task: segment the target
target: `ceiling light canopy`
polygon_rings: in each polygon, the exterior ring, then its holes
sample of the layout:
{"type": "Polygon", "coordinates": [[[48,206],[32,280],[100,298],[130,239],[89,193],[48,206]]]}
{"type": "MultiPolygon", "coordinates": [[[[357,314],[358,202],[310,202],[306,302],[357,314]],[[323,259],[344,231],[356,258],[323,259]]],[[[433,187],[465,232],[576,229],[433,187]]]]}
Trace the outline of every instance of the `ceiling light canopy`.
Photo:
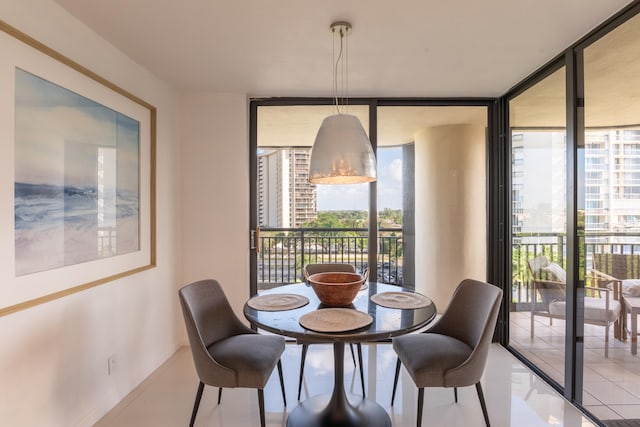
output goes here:
{"type": "Polygon", "coordinates": [[[340,98],[343,102],[342,109],[346,108],[347,91],[348,55],[343,53],[346,44],[348,54],[348,35],[351,31],[351,25],[347,22],[337,22],[331,25],[335,46],[336,38],[339,38],[339,50],[336,56],[334,47],[334,83],[333,88],[335,104],[337,114],[326,117],[323,121],[317,134],[310,156],[309,181],[316,184],[350,184],[376,181],[376,160],[371,144],[363,127],[358,118],[354,115],[346,114],[341,111],[340,98]]]}

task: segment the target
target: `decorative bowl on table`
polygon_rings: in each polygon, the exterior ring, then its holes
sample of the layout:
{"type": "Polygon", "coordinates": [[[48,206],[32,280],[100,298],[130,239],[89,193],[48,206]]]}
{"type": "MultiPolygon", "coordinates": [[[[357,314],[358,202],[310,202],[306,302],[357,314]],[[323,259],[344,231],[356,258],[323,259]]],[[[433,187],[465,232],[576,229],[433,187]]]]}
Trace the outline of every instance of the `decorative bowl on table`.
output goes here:
{"type": "Polygon", "coordinates": [[[350,305],[360,290],[365,279],[361,274],[345,272],[321,272],[309,276],[308,281],[321,302],[325,305],[338,307],[350,305]]]}

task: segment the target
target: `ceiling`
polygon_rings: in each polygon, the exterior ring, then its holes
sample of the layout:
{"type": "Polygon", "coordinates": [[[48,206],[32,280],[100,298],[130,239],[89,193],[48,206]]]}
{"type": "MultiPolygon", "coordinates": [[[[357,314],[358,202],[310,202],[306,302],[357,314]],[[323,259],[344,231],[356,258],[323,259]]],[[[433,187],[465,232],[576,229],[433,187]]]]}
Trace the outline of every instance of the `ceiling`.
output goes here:
{"type": "MultiPolygon", "coordinates": [[[[395,146],[415,141],[415,133],[427,127],[446,125],[475,125],[485,127],[487,123],[487,108],[480,106],[469,107],[461,106],[433,107],[427,106],[388,106],[377,108],[377,146],[395,146]]],[[[319,128],[324,118],[335,113],[335,106],[277,106],[259,107],[257,116],[258,130],[258,145],[266,147],[291,146],[312,146],[319,128]]],[[[347,113],[357,116],[364,128],[368,130],[368,106],[349,106],[347,113]]]]}
{"type": "Polygon", "coordinates": [[[503,93],[630,2],[626,0],[394,0],[334,0],[312,1],[290,0],[255,0],[233,1],[210,0],[54,0],[138,63],[180,92],[214,92],[241,93],[253,97],[292,96],[332,96],[332,36],[328,26],[336,20],[349,20],[354,27],[349,42],[349,97],[496,97],[503,93]]]}
{"type": "MultiPolygon", "coordinates": [[[[605,127],[630,126],[638,127],[640,120],[640,15],[636,15],[591,44],[584,51],[584,114],[585,126],[590,128],[605,127]]],[[[538,83],[514,99],[510,101],[510,125],[514,127],[557,127],[562,128],[566,126],[565,72],[563,67],[538,83]]]]}

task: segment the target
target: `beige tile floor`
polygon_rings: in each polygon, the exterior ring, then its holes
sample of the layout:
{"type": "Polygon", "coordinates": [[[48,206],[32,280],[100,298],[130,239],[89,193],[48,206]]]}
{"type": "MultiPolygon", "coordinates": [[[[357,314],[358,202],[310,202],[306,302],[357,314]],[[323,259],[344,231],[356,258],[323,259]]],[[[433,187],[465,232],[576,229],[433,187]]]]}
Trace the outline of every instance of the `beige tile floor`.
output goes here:
{"type": "MultiPolygon", "coordinates": [[[[482,382],[492,426],[496,427],[511,426],[525,427],[558,426],[595,426],[575,408],[537,377],[501,346],[493,344],[482,382]]],[[[180,349],[162,366],[95,425],[99,427],[171,427],[188,425],[189,419],[198,382],[188,347],[180,349]]],[[[403,369],[394,407],[389,407],[395,360],[395,355],[389,343],[363,346],[367,397],[376,400],[389,412],[394,427],[415,426],[417,390],[403,369]]],[[[238,389],[224,389],[221,406],[216,404],[217,388],[206,387],[195,426],[226,427],[259,426],[256,390],[238,389]]],[[[471,427],[484,426],[481,409],[473,386],[459,389],[459,404],[454,403],[451,389],[426,389],[423,426],[471,427]]],[[[297,377],[300,357],[300,345],[288,344],[282,359],[284,369],[288,406],[284,408],[276,373],[272,376],[265,390],[266,421],[268,426],[285,426],[287,414],[296,406],[297,377]]],[[[330,392],[333,381],[332,348],[327,345],[312,345],[309,349],[302,397],[330,392]]],[[[345,384],[353,394],[360,394],[360,381],[352,363],[348,359],[345,363],[345,384]]]]}
{"type": "MultiPolygon", "coordinates": [[[[640,355],[631,355],[629,341],[621,341],[613,338],[613,330],[610,331],[609,358],[604,358],[604,326],[585,325],[584,364],[584,387],[583,406],[601,420],[612,419],[640,419],[640,355]]],[[[562,385],[564,381],[564,351],[565,323],[561,320],[554,320],[551,327],[547,319],[536,316],[535,337],[530,339],[530,312],[511,313],[510,334],[511,345],[562,385]]]]}

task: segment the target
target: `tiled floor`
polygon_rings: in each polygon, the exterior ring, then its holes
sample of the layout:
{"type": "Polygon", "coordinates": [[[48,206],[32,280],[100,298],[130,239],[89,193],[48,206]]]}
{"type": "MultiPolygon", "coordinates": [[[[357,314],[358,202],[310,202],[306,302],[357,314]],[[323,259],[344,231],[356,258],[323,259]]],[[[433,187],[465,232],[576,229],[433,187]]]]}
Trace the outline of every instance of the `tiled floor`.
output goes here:
{"type": "MultiPolygon", "coordinates": [[[[562,426],[573,427],[594,425],[576,409],[532,373],[500,345],[493,344],[482,382],[491,422],[493,427],[514,426],[523,427],[562,426]]],[[[97,423],[96,427],[172,427],[188,425],[198,381],[194,369],[189,348],[181,349],[101,420],[97,423]]],[[[415,426],[417,389],[403,369],[394,407],[389,407],[396,358],[390,344],[372,344],[363,346],[367,397],[379,402],[390,415],[394,427],[415,426]]],[[[206,387],[195,425],[211,427],[259,426],[257,395],[256,390],[238,389],[224,389],[221,405],[216,404],[217,388],[206,387]]],[[[485,426],[474,386],[459,389],[459,403],[454,403],[452,389],[426,389],[423,426],[472,427],[485,426]]],[[[300,357],[300,345],[288,344],[282,359],[284,369],[288,406],[284,408],[276,373],[272,376],[265,390],[266,422],[268,426],[285,426],[287,414],[296,406],[297,377],[300,357]]],[[[332,348],[327,345],[311,345],[309,349],[302,397],[330,392],[333,384],[332,348]]],[[[360,380],[350,360],[345,360],[345,384],[354,395],[360,395],[360,380]]]]}
{"type": "MultiPolygon", "coordinates": [[[[601,420],[612,419],[640,419],[640,355],[630,354],[630,341],[621,341],[613,338],[613,330],[610,330],[609,357],[604,358],[604,326],[585,325],[584,364],[584,390],[583,403],[586,408],[601,420]]],[[[511,313],[510,333],[511,345],[561,384],[564,382],[564,350],[565,322],[555,319],[550,327],[548,319],[536,317],[535,338],[530,338],[530,312],[525,312],[511,313]]]]}

